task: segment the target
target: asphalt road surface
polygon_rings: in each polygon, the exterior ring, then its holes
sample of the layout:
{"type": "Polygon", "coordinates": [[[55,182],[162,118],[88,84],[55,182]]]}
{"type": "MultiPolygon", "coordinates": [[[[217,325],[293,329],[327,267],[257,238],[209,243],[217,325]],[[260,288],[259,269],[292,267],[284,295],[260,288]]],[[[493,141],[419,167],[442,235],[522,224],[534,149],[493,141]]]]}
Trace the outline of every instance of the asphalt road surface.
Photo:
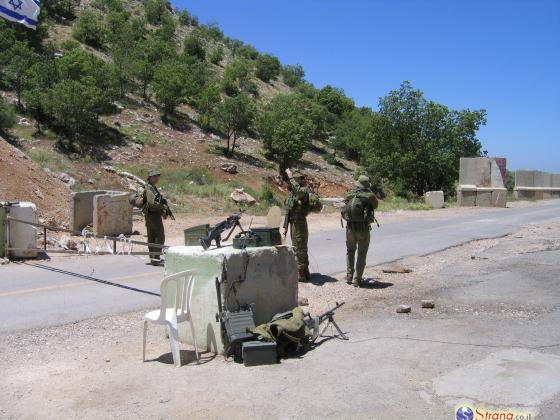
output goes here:
{"type": "MultiPolygon", "coordinates": [[[[13,263],[0,267],[0,317],[3,321],[0,325],[0,331],[12,331],[64,324],[98,316],[120,313],[158,306],[159,283],[163,268],[146,265],[146,260],[132,256],[90,256],[82,257],[60,258],[13,263]]],[[[550,220],[560,215],[560,200],[552,200],[521,208],[486,211],[478,209],[471,214],[437,219],[400,222],[384,225],[373,230],[373,241],[368,258],[368,265],[375,265],[414,255],[422,256],[473,240],[502,236],[514,232],[522,225],[550,220]]],[[[312,235],[309,243],[311,270],[325,275],[334,275],[345,270],[344,229],[339,230],[312,235]]]]}

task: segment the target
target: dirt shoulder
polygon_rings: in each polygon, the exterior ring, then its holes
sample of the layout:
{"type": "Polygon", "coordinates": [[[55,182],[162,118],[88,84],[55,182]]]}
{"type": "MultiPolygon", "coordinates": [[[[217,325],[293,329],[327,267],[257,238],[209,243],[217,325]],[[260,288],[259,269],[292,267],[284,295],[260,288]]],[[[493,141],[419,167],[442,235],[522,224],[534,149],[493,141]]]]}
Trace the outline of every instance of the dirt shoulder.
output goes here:
{"type": "Polygon", "coordinates": [[[426,418],[451,418],[457,404],[466,403],[489,407],[524,409],[551,419],[560,407],[556,374],[560,361],[560,353],[558,261],[560,254],[560,218],[545,224],[529,225],[504,238],[476,241],[424,257],[406,258],[397,264],[413,271],[406,274],[387,274],[382,267],[369,268],[367,275],[374,280],[366,289],[354,289],[338,278],[320,279],[301,285],[300,294],[309,298],[311,312],[321,311],[336,301],[347,301],[337,316],[338,323],[350,334],[350,342],[327,338],[319,347],[300,358],[287,359],[278,365],[246,368],[205,352],[202,364],[196,366],[192,350],[183,350],[184,367],[174,369],[163,330],[150,329],[148,348],[149,363],[141,363],[141,312],[84,321],[59,327],[3,335],[0,340],[2,378],[0,382],[0,417],[7,418],[81,418],[317,418],[402,418],[421,414],[426,418]],[[412,306],[411,314],[397,314],[394,308],[402,303],[412,306]],[[434,299],[435,309],[420,309],[421,299],[434,299]],[[541,392],[529,399],[535,386],[541,392]]]}

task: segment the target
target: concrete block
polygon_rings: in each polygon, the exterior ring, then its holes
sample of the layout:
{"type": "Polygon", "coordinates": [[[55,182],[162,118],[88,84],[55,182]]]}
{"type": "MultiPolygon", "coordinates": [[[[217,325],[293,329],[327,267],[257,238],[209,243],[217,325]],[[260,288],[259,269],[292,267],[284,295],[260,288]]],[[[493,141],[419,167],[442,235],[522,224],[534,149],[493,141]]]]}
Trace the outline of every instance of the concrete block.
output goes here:
{"type": "MultiPolygon", "coordinates": [[[[189,269],[196,269],[198,273],[193,291],[193,316],[197,340],[202,349],[206,346],[221,353],[224,350],[220,332],[220,326],[214,317],[218,310],[217,294],[215,284],[216,277],[222,283],[221,287],[222,301],[229,309],[234,310],[240,305],[254,304],[255,325],[269,321],[274,314],[290,310],[298,305],[298,282],[295,255],[291,247],[264,247],[239,250],[227,247],[203,251],[201,247],[170,247],[166,252],[165,276],[189,269]],[[222,279],[224,263],[227,270],[227,277],[222,279]],[[235,291],[230,287],[235,281],[235,291]]],[[[192,344],[190,329],[186,326],[179,331],[180,340],[185,343],[192,344]]],[[[170,298],[166,297],[167,301],[171,304],[170,298]]]]}
{"type": "Polygon", "coordinates": [[[472,191],[473,190],[458,190],[457,195],[457,202],[459,206],[466,207],[474,207],[476,204],[476,198],[477,194],[476,190],[472,191]]]}
{"type": "Polygon", "coordinates": [[[534,199],[537,200],[543,200],[544,198],[544,194],[543,190],[538,190],[534,192],[534,199]]]}
{"type": "Polygon", "coordinates": [[[544,181],[545,183],[544,177],[545,179],[545,173],[540,171],[534,171],[534,187],[544,187],[544,181]]]}
{"type": "Polygon", "coordinates": [[[476,158],[476,183],[477,187],[491,187],[491,159],[487,158],[476,158]]]}
{"type": "Polygon", "coordinates": [[[71,200],[70,211],[70,217],[71,225],[70,229],[80,231],[85,227],[93,222],[93,201],[95,196],[101,194],[106,194],[108,191],[98,190],[88,191],[71,193],[70,200],[71,200]]]}
{"type": "Polygon", "coordinates": [[[430,191],[425,193],[425,202],[433,208],[442,208],[444,205],[444,195],[443,191],[430,191]]]}
{"type": "Polygon", "coordinates": [[[492,205],[495,207],[506,207],[507,203],[507,190],[493,190],[492,193],[492,205]]]}
{"type": "Polygon", "coordinates": [[[117,236],[121,234],[131,234],[133,229],[132,217],[133,209],[129,202],[129,193],[108,193],[94,196],[93,203],[93,226],[94,234],[105,236],[117,236]]]}
{"type": "Polygon", "coordinates": [[[534,181],[534,172],[536,171],[519,170],[515,172],[515,186],[518,187],[533,187],[535,186],[534,181]]]}
{"type": "Polygon", "coordinates": [[[552,187],[556,188],[560,188],[560,174],[552,174],[552,187]]]}
{"type": "Polygon", "coordinates": [[[459,183],[461,184],[476,185],[476,158],[460,158],[460,166],[459,183]]]}
{"type": "Polygon", "coordinates": [[[476,194],[476,206],[479,207],[491,207],[492,205],[492,191],[490,190],[480,191],[479,189],[476,194]]]}
{"type": "Polygon", "coordinates": [[[515,193],[517,199],[524,200],[534,200],[536,196],[536,191],[532,190],[516,190],[515,193]]]}
{"type": "Polygon", "coordinates": [[[506,179],[505,174],[505,158],[493,158],[491,161],[491,179],[490,186],[493,188],[505,188],[506,179]]]}

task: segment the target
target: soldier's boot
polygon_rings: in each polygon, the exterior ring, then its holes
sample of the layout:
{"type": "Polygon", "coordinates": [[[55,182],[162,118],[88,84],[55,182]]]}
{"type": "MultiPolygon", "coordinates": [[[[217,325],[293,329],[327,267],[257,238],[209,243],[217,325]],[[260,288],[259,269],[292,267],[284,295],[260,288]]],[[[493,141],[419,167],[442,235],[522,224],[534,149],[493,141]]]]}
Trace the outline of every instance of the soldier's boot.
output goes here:
{"type": "Polygon", "coordinates": [[[307,271],[305,267],[303,267],[298,269],[298,281],[301,282],[307,282],[308,280],[307,275],[307,271]]]}
{"type": "Polygon", "coordinates": [[[353,281],[353,273],[347,273],[345,279],[347,284],[351,285],[353,281]]]}
{"type": "Polygon", "coordinates": [[[352,282],[352,284],[354,287],[361,288],[363,284],[363,280],[360,278],[354,278],[352,282]]]}

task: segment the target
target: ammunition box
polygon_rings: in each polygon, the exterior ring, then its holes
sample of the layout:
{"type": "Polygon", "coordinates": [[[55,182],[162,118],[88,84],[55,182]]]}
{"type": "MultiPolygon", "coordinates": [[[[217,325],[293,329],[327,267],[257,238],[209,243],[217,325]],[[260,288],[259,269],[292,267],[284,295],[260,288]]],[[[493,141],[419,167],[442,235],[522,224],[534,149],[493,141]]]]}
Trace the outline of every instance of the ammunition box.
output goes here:
{"type": "Polygon", "coordinates": [[[200,246],[200,239],[208,235],[208,231],[210,227],[208,223],[204,225],[200,225],[189,228],[184,230],[185,246],[200,246]]]}
{"type": "Polygon", "coordinates": [[[251,247],[256,247],[260,246],[259,243],[259,238],[255,236],[245,236],[241,235],[243,236],[235,237],[233,240],[233,248],[236,249],[243,249],[251,247]]]}
{"type": "Polygon", "coordinates": [[[242,346],[242,355],[244,364],[246,367],[251,366],[266,365],[278,363],[277,346],[275,342],[251,341],[245,341],[242,346]]]}
{"type": "Polygon", "coordinates": [[[274,246],[281,245],[282,241],[281,235],[279,229],[280,228],[261,227],[251,228],[250,232],[259,239],[258,242],[258,246],[274,246]]]}

